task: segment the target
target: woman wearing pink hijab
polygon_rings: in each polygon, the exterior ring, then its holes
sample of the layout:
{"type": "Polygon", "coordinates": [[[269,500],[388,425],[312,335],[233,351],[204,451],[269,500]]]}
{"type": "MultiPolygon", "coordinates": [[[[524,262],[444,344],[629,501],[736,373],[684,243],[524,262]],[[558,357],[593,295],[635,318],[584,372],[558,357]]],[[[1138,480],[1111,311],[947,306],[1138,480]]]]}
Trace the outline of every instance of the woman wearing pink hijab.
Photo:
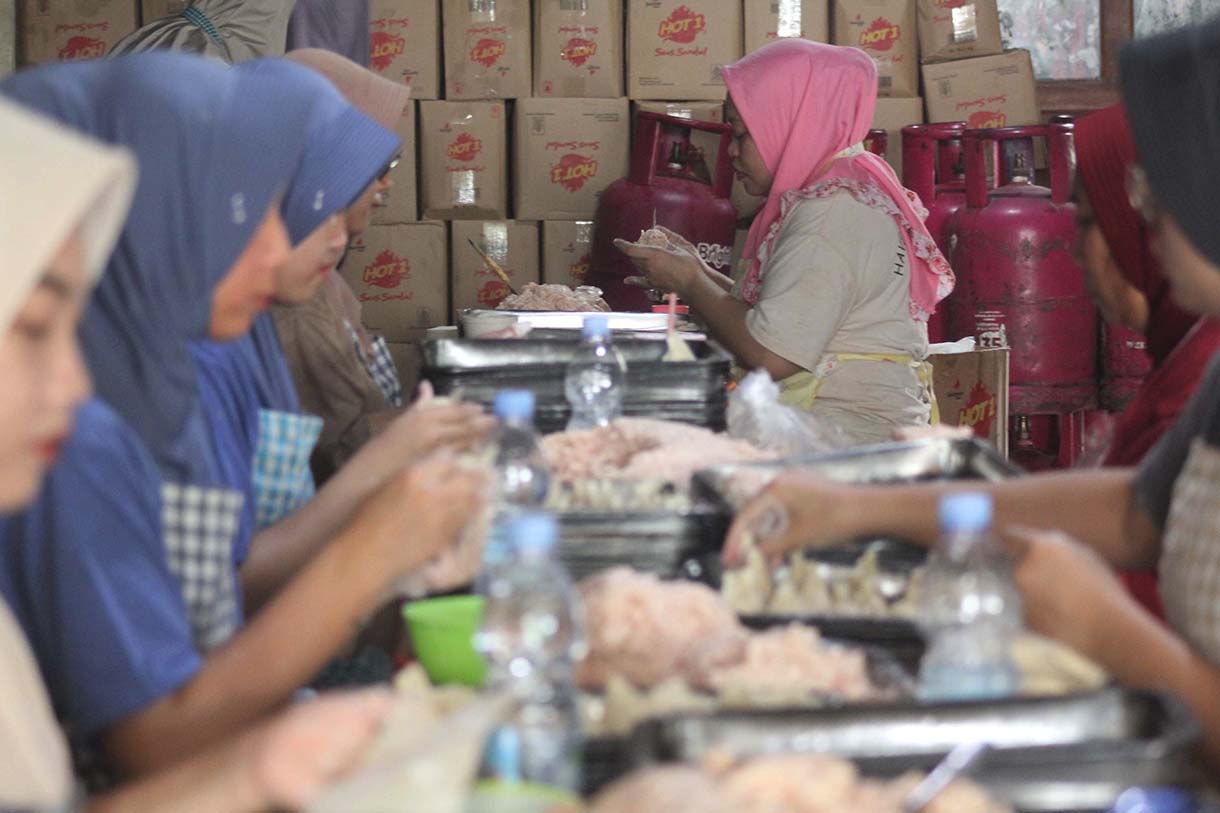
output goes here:
{"type": "Polygon", "coordinates": [[[629,255],[655,288],[676,292],[707,323],[713,336],[732,352],[742,370],[764,369],[781,385],[783,402],[806,410],[842,429],[852,443],[889,441],[896,428],[929,424],[932,411],[926,320],[953,287],[953,274],[922,222],[927,213],[882,159],[865,151],[862,144],[873,119],[877,81],[875,65],[862,51],[794,39],[775,41],[722,70],[729,90],[728,115],[735,137],[730,154],[748,192],[767,199],[750,228],[743,263],[749,264],[737,283],[707,267],[687,241],[672,232],[668,248],[647,248],[619,241],[619,248],[629,255]]]}

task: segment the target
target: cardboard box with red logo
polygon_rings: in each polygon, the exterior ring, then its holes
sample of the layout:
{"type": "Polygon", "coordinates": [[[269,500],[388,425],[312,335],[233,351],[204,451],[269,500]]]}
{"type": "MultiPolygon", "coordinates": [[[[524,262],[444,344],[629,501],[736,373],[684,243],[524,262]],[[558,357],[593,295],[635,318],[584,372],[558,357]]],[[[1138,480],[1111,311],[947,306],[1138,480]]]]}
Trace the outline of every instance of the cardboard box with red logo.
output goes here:
{"type": "Polygon", "coordinates": [[[516,217],[528,220],[588,219],[594,216],[599,197],[609,184],[627,175],[630,161],[629,110],[627,99],[535,99],[519,100],[516,106],[514,149],[516,217]]]}
{"type": "Polygon", "coordinates": [[[828,0],[744,0],[745,53],[750,53],[769,42],[782,38],[802,38],[820,42],[830,42],[828,0]]]}
{"type": "Polygon", "coordinates": [[[1030,53],[1024,50],[1014,50],[1000,55],[947,63],[931,64],[923,66],[927,120],[932,122],[965,120],[969,128],[993,128],[1037,124],[1041,120],[1030,53]]]}
{"type": "Polygon", "coordinates": [[[471,102],[420,102],[420,147],[421,199],[424,219],[467,219],[471,220],[502,219],[507,218],[507,138],[506,107],[503,101],[471,102]]]}
{"type": "Polygon", "coordinates": [[[538,283],[540,279],[540,257],[539,224],[535,222],[507,221],[482,222],[470,221],[455,221],[451,225],[453,309],[455,313],[468,308],[494,309],[510,292],[508,286],[488,268],[482,258],[470,245],[470,240],[481,247],[507,274],[519,292],[528,282],[538,283]]]}
{"type": "Polygon", "coordinates": [[[934,355],[928,356],[933,368],[934,390],[942,424],[950,426],[970,426],[978,437],[990,441],[1003,455],[1008,453],[1009,404],[1008,400],[1010,351],[1006,348],[934,355]]]}
{"type": "Polygon", "coordinates": [[[1003,53],[1003,49],[997,0],[917,0],[921,60],[925,63],[948,61],[1003,53]]]}
{"type": "Polygon", "coordinates": [[[535,0],[534,77],[534,94],[540,97],[615,98],[623,95],[623,41],[622,0],[535,0]]]}
{"type": "Polygon", "coordinates": [[[414,100],[408,102],[396,131],[402,140],[400,164],[391,173],[392,187],[384,193],[380,204],[374,208],[372,222],[379,225],[387,225],[418,221],[417,120],[414,100]]]}
{"type": "Polygon", "coordinates": [[[85,2],[66,2],[62,0],[21,0],[18,7],[20,30],[20,57],[22,64],[31,65],[55,61],[70,61],[101,58],[122,38],[137,28],[138,15],[137,0],[89,0],[85,2]]]}
{"type": "Polygon", "coordinates": [[[886,159],[901,179],[903,170],[902,157],[902,129],[908,125],[924,123],[923,99],[919,98],[878,98],[872,128],[886,130],[888,137],[886,159]]]}
{"type": "Polygon", "coordinates": [[[742,56],[742,9],[740,3],[730,3],[723,0],[628,0],[628,95],[633,99],[668,99],[723,100],[726,90],[720,69],[742,56]]]}
{"type": "Polygon", "coordinates": [[[389,226],[373,226],[353,242],[341,271],[362,304],[364,325],[384,336],[388,342],[414,341],[422,330],[446,323],[449,310],[448,257],[445,227],[443,223],[426,222],[389,226]]]}
{"type": "Polygon", "coordinates": [[[542,264],[541,281],[546,284],[561,284],[574,287],[584,285],[591,262],[593,221],[547,221],[542,224],[542,264]]]}
{"type": "Polygon", "coordinates": [[[413,99],[439,99],[441,88],[441,20],[438,0],[372,0],[370,7],[370,67],[385,77],[410,86],[413,99]]]}
{"type": "Polygon", "coordinates": [[[451,100],[510,99],[530,97],[532,90],[531,22],[529,0],[443,0],[445,98],[451,100]]]}
{"type": "Polygon", "coordinates": [[[190,5],[190,0],[142,0],[141,7],[141,22],[145,25],[168,16],[179,14],[190,5]]]}
{"type": "Polygon", "coordinates": [[[719,123],[724,123],[724,103],[720,101],[639,101],[633,103],[633,116],[632,133],[634,134],[635,114],[639,112],[649,112],[697,121],[719,123]]]}
{"type": "Polygon", "coordinates": [[[873,58],[878,67],[878,95],[885,97],[915,97],[919,95],[919,60],[915,0],[834,0],[834,44],[859,48],[873,58]]]}

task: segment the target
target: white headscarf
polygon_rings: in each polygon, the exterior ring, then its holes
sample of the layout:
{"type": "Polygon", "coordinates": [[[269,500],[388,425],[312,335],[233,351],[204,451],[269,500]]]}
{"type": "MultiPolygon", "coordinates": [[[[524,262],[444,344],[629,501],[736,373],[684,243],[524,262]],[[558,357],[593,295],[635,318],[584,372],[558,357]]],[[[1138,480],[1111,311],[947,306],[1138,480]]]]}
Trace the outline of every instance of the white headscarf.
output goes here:
{"type": "MultiPolygon", "coordinates": [[[[0,98],[0,337],[4,334],[24,301],[42,277],[47,265],[74,231],[79,230],[89,280],[95,280],[104,267],[125,219],[136,183],[136,161],[125,151],[99,145],[0,98]]],[[[0,807],[50,809],[63,806],[70,799],[72,776],[68,755],[28,644],[9,608],[0,599],[0,739],[4,754],[0,762],[0,807]]]]}

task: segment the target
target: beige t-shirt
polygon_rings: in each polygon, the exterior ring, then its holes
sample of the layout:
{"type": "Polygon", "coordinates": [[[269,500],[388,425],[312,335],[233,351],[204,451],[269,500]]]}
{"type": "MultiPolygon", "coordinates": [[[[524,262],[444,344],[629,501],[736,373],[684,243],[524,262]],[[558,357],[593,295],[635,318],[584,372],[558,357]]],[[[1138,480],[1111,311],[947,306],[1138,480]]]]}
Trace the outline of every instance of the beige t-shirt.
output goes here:
{"type": "MultiPolygon", "coordinates": [[[[904,355],[921,362],[927,358],[927,326],[911,317],[907,249],[892,216],[862,204],[845,191],[826,198],[803,200],[794,205],[782,226],[765,270],[760,299],[747,316],[747,327],[754,338],[772,352],[813,373],[826,355],[834,353],[904,355]]],[[[890,441],[895,428],[928,424],[931,405],[916,370],[907,365],[873,361],[840,361],[826,377],[811,411],[843,429],[857,444],[890,441]]]]}
{"type": "Polygon", "coordinates": [[[23,633],[7,606],[0,599],[0,809],[27,809],[50,810],[64,808],[72,799],[72,774],[68,751],[54,716],[36,664],[23,633]]]}

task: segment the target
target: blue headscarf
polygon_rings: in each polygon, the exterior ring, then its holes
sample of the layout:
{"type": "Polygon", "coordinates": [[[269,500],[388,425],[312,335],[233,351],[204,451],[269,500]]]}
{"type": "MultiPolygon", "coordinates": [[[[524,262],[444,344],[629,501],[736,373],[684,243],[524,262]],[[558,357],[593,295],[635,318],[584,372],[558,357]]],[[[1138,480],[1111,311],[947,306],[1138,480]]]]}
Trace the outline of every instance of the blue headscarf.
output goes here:
{"type": "Polygon", "coordinates": [[[104,61],[49,66],[17,74],[0,84],[0,92],[104,142],[126,146],[135,152],[142,170],[130,216],[105,275],[90,302],[81,325],[81,341],[98,394],[139,434],[167,480],[209,486],[218,480],[200,404],[196,369],[189,354],[188,342],[207,338],[214,291],[246,246],[266,212],[299,166],[313,109],[312,99],[290,90],[291,78],[310,75],[304,69],[288,66],[273,72],[235,71],[208,59],[173,53],[150,53],[104,61]]]}
{"type": "MultiPolygon", "coordinates": [[[[282,211],[294,244],[306,238],[329,217],[351,206],[402,146],[399,137],[352,107],[326,79],[310,70],[305,77],[293,68],[291,83],[284,80],[287,62],[265,61],[237,66],[234,71],[279,77],[285,92],[306,94],[315,104],[307,129],[308,140],[304,156],[285,197],[282,211]]],[[[249,335],[228,343],[196,342],[191,349],[199,371],[201,395],[223,484],[248,495],[236,546],[241,556],[253,534],[251,464],[258,444],[259,410],[300,413],[300,403],[270,314],[259,316],[249,335]]]]}

